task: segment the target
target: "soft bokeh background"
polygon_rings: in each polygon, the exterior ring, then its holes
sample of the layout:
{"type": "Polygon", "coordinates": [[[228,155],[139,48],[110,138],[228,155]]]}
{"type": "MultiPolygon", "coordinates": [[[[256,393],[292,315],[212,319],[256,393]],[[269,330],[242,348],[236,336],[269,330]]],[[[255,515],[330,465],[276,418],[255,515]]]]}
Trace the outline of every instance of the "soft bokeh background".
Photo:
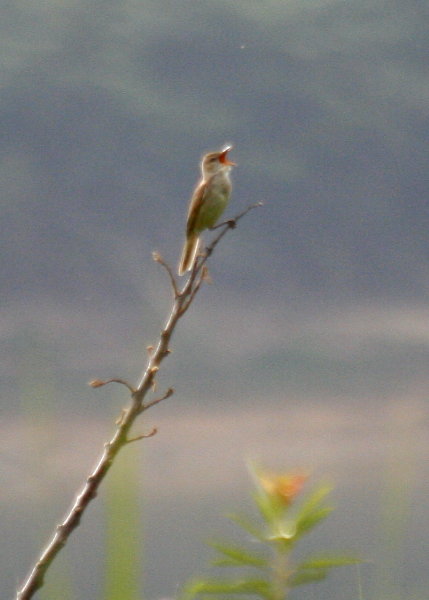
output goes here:
{"type": "MultiPolygon", "coordinates": [[[[168,278],[150,258],[154,248],[175,265],[182,241],[186,209],[202,152],[233,141],[235,162],[232,215],[256,200],[266,202],[227,236],[211,262],[212,286],[206,286],[179,327],[159,381],[160,391],[173,384],[176,396],[152,411],[140,428],[160,427],[157,437],[127,449],[122,460],[133,462],[145,515],[135,534],[144,537],[145,598],[175,597],[178,587],[207,563],[201,540],[221,532],[233,534],[220,515],[247,503],[246,459],[256,459],[276,469],[307,468],[335,484],[335,513],[315,537],[314,546],[356,550],[371,561],[359,571],[364,598],[421,600],[427,592],[428,520],[429,266],[428,211],[429,8],[421,1],[260,0],[46,0],[35,2],[17,0],[3,4],[1,22],[0,168],[1,172],[1,497],[1,596],[10,598],[96,460],[126,397],[118,386],[92,391],[85,383],[95,377],[124,376],[136,382],[169,308],[168,278]]],[[[77,598],[103,598],[104,514],[102,493],[48,576],[77,598]]],[[[342,599],[358,597],[359,575],[350,567],[320,585],[296,591],[295,598],[342,599]]]]}

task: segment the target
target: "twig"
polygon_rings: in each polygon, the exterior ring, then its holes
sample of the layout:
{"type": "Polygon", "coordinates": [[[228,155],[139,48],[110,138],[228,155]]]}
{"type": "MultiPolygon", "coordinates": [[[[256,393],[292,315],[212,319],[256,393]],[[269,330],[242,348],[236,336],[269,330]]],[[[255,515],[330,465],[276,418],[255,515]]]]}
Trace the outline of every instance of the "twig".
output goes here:
{"type": "Polygon", "coordinates": [[[169,276],[171,284],[173,289],[175,299],[179,294],[179,291],[177,285],[177,283],[175,277],[171,268],[164,260],[160,254],[156,251],[155,250],[152,254],[152,256],[154,261],[157,262],[163,266],[166,270],[169,276]]]}
{"type": "Polygon", "coordinates": [[[89,382],[89,385],[94,388],[102,387],[103,386],[110,383],[118,383],[123,385],[128,388],[128,390],[132,393],[134,393],[135,389],[125,380],[121,378],[111,378],[111,379],[104,381],[96,379],[89,382]]]}
{"type": "Polygon", "coordinates": [[[252,210],[263,206],[263,202],[257,202],[247,207],[240,213],[233,218],[218,225],[214,227],[216,229],[222,227],[224,228],[220,232],[205,249],[205,254],[201,260],[199,266],[203,266],[216,247],[220,241],[229,230],[235,228],[239,220],[243,218],[249,212],[252,210]]]}
{"type": "Polygon", "coordinates": [[[56,529],[50,540],[17,593],[16,600],[29,600],[43,585],[45,575],[56,556],[66,543],[70,535],[78,526],[82,516],[90,503],[96,496],[100,485],[113,463],[116,456],[127,443],[155,435],[155,429],[148,434],[129,438],[130,429],[137,417],[143,412],[171,396],[173,392],[171,388],[161,397],[144,404],[145,395],[153,389],[156,375],[164,358],[170,354],[169,343],[177,323],[194,299],[204,279],[204,266],[210,255],[227,231],[236,225],[238,221],[254,208],[262,204],[258,203],[248,207],[233,219],[223,224],[224,228],[211,242],[203,255],[196,263],[182,290],[178,289],[173,272],[158,254],[153,257],[168,271],[174,294],[174,298],[168,318],[155,349],[149,354],[147,366],[138,384],[135,388],[124,380],[116,378],[105,381],[95,380],[90,384],[95,388],[111,382],[116,382],[125,385],[131,393],[131,401],[129,406],[123,410],[117,422],[117,428],[111,440],[105,444],[104,450],[95,468],[86,481],[62,523],[56,529]]]}
{"type": "Polygon", "coordinates": [[[186,312],[193,300],[195,296],[198,292],[203,282],[206,275],[205,270],[205,266],[201,264],[200,266],[197,261],[194,265],[195,272],[195,276],[193,280],[192,289],[187,298],[186,302],[184,302],[180,310],[180,317],[186,312]]]}
{"type": "Polygon", "coordinates": [[[158,430],[155,426],[150,432],[146,434],[142,434],[131,438],[128,438],[126,441],[127,444],[144,439],[152,437],[157,434],[158,430]]]}
{"type": "Polygon", "coordinates": [[[143,412],[164,400],[170,397],[174,394],[174,390],[173,388],[169,388],[165,394],[161,397],[154,399],[147,403],[142,405],[141,408],[140,412],[143,412]]]}

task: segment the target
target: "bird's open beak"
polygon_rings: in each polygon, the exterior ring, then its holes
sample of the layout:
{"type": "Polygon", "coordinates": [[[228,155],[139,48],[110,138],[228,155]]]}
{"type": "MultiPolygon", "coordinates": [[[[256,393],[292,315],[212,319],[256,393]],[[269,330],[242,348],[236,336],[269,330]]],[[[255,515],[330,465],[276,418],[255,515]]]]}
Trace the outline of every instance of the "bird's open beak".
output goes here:
{"type": "Polygon", "coordinates": [[[230,166],[236,166],[236,163],[231,161],[227,158],[227,154],[232,148],[232,146],[228,146],[223,149],[219,156],[219,160],[222,164],[230,166]]]}

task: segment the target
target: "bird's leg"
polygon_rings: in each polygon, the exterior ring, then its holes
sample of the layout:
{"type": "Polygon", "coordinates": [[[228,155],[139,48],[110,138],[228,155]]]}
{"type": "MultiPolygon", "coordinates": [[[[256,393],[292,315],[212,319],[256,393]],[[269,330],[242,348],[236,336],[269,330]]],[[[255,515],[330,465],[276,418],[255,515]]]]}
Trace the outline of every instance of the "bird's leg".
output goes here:
{"type": "Polygon", "coordinates": [[[212,231],[219,228],[223,226],[227,226],[231,229],[234,229],[236,226],[236,221],[235,219],[232,219],[225,221],[213,226],[208,229],[211,231],[212,231]]]}

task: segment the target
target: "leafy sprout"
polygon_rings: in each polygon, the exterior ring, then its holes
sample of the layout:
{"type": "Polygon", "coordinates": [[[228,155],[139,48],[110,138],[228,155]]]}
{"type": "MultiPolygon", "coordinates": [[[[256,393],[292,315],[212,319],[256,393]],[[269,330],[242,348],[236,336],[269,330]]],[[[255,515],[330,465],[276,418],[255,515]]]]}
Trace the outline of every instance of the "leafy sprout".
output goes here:
{"type": "Polygon", "coordinates": [[[210,544],[216,552],[216,556],[212,562],[213,566],[235,569],[232,576],[221,578],[210,577],[192,579],[183,589],[181,600],[192,600],[196,598],[211,599],[226,598],[239,595],[243,597],[255,596],[265,600],[285,600],[292,589],[303,584],[318,582],[326,578],[331,569],[361,562],[355,557],[338,554],[322,553],[306,557],[301,562],[295,563],[293,554],[299,541],[329,516],[333,509],[328,503],[328,497],[332,489],[325,485],[319,485],[298,503],[297,501],[308,478],[308,474],[296,472],[278,474],[253,468],[252,474],[255,485],[253,499],[258,513],[256,517],[240,514],[229,515],[230,519],[246,532],[247,545],[239,545],[228,542],[214,542],[210,544]]]}

